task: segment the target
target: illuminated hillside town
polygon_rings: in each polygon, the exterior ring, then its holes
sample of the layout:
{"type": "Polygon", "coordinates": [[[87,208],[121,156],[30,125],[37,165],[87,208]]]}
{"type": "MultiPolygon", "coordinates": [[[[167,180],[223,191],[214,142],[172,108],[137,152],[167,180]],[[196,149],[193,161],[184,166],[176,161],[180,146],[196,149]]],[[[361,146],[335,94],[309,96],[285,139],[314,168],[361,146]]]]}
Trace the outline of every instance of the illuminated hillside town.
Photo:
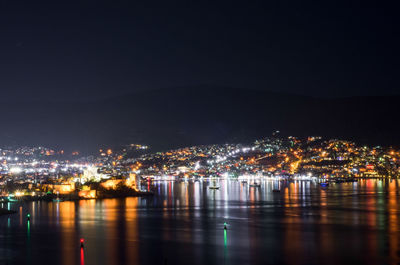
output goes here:
{"type": "Polygon", "coordinates": [[[361,146],[349,141],[332,139],[328,140],[320,137],[309,137],[305,138],[274,136],[256,141],[250,145],[234,144],[196,146],[161,152],[152,153],[150,146],[131,144],[118,149],[102,149],[94,156],[81,157],[77,151],[67,155],[63,150],[55,150],[43,147],[0,148],[0,189],[2,201],[46,199],[57,200],[88,199],[127,196],[152,195],[152,182],[177,180],[182,181],[203,181],[209,183],[209,188],[219,189],[215,182],[222,179],[236,180],[255,188],[261,188],[258,184],[260,180],[267,179],[287,181],[312,181],[324,187],[342,182],[356,182],[361,178],[398,178],[400,174],[400,152],[391,148],[361,146]]]}

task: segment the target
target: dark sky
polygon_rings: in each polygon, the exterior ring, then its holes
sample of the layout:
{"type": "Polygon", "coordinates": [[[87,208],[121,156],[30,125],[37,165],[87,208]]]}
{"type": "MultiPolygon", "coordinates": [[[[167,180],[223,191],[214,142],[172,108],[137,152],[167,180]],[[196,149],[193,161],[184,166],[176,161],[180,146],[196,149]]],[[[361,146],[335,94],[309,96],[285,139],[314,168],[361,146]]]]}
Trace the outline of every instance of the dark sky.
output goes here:
{"type": "Polygon", "coordinates": [[[318,96],[378,95],[399,93],[400,77],[399,73],[400,43],[398,8],[390,3],[359,1],[225,1],[184,1],[180,2],[164,1],[36,1],[0,0],[0,86],[2,99],[47,99],[102,98],[142,90],[180,86],[205,84],[222,86],[263,89],[318,96]]]}

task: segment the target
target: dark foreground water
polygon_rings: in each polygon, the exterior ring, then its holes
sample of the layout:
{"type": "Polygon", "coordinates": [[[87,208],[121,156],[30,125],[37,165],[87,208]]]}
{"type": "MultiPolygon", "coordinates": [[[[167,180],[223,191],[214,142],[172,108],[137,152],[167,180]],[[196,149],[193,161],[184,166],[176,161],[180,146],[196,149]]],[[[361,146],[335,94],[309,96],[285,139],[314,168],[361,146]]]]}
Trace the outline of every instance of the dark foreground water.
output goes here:
{"type": "Polygon", "coordinates": [[[281,192],[276,194],[271,190],[279,185],[271,181],[264,181],[261,188],[253,188],[236,181],[220,181],[221,190],[209,190],[207,182],[161,182],[155,184],[157,194],[152,198],[132,198],[53,203],[43,202],[16,203],[4,204],[3,207],[18,210],[17,214],[9,216],[0,216],[0,264],[84,264],[88,265],[117,264],[263,264],[396,264],[400,263],[399,210],[399,181],[363,180],[357,183],[335,184],[324,190],[316,184],[306,181],[280,184],[281,192]],[[85,238],[85,248],[81,251],[79,243],[80,238],[85,238]],[[31,213],[31,222],[26,221],[26,213],[31,213]],[[228,222],[228,230],[224,232],[223,223],[228,222]]]}

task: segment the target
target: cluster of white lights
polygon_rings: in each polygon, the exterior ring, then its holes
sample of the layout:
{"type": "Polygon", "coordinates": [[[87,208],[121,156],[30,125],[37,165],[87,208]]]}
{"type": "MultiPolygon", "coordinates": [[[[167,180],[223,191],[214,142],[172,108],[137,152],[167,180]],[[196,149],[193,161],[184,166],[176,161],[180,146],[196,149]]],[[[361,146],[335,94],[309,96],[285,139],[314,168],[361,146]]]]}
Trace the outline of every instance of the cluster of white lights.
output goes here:
{"type": "Polygon", "coordinates": [[[251,147],[244,147],[246,148],[238,149],[237,149],[228,153],[227,156],[221,156],[217,155],[215,160],[208,160],[207,163],[210,164],[222,162],[226,160],[227,160],[228,157],[233,156],[241,152],[244,153],[246,153],[250,151],[250,150],[254,151],[255,149],[255,147],[249,148],[251,147]]]}
{"type": "Polygon", "coordinates": [[[20,159],[17,157],[13,157],[15,158],[11,157],[0,156],[0,160],[14,161],[18,161],[20,159]]]}
{"type": "Polygon", "coordinates": [[[24,170],[20,167],[11,167],[9,170],[10,173],[14,174],[18,174],[22,172],[24,170]]]}

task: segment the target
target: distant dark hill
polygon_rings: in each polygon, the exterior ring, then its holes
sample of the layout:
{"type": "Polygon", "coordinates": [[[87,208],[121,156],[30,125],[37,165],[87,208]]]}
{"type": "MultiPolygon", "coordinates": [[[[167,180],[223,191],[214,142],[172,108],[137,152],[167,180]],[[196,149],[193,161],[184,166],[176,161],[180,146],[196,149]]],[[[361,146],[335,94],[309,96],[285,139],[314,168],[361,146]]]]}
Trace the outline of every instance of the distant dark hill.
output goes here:
{"type": "Polygon", "coordinates": [[[357,97],[334,99],[322,99],[302,96],[274,93],[266,91],[205,87],[196,89],[166,89],[144,92],[93,102],[33,102],[17,103],[3,102],[0,106],[1,115],[0,144],[25,144],[32,145],[41,144],[85,151],[95,150],[101,144],[146,143],[158,149],[198,144],[251,141],[257,138],[267,136],[274,130],[280,130],[285,134],[298,136],[317,135],[350,139],[363,143],[386,145],[400,145],[400,127],[397,106],[400,96],[382,97],[357,97]]]}

